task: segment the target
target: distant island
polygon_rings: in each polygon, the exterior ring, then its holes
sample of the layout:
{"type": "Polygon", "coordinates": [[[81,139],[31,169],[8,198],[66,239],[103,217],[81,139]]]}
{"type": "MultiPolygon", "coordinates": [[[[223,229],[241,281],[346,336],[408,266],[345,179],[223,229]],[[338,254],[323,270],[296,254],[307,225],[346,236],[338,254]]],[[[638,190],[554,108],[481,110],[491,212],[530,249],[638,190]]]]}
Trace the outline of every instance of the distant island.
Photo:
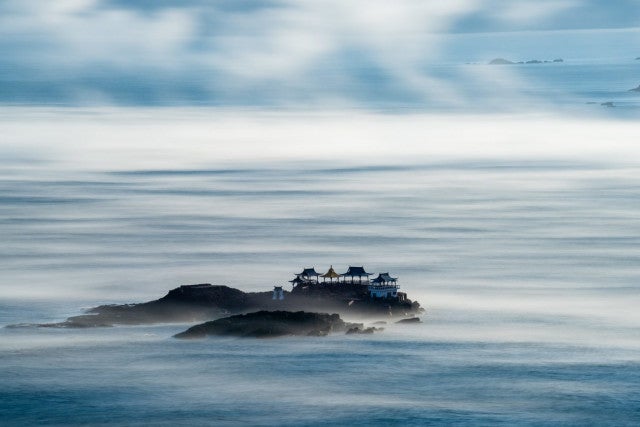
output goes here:
{"type": "Polygon", "coordinates": [[[640,92],[640,84],[638,87],[628,90],[631,92],[640,92]]]}
{"type": "Polygon", "coordinates": [[[175,335],[176,338],[185,339],[203,338],[209,336],[233,336],[259,338],[271,338],[285,336],[325,336],[331,333],[342,332],[349,334],[368,334],[381,329],[373,327],[364,328],[362,323],[349,323],[342,320],[338,314],[316,313],[301,311],[297,312],[279,311],[261,311],[245,314],[236,315],[203,323],[192,327],[183,332],[175,335]]]}
{"type": "Polygon", "coordinates": [[[489,65],[502,65],[525,64],[531,64],[554,63],[561,63],[565,61],[561,58],[557,58],[552,60],[543,60],[531,59],[533,60],[515,62],[502,58],[496,58],[488,62],[489,65]]]}
{"type": "Polygon", "coordinates": [[[417,301],[411,301],[404,292],[399,292],[398,279],[381,272],[376,278],[369,280],[370,274],[362,267],[350,266],[345,274],[337,274],[332,266],[325,274],[318,274],[314,268],[306,268],[291,281],[292,291],[286,291],[283,286],[274,286],[273,291],[257,292],[245,292],[228,286],[207,284],[185,285],[173,289],[160,299],[142,303],[98,306],[87,310],[85,314],[70,317],[62,322],[36,325],[42,327],[60,327],[77,328],[151,324],[157,323],[208,322],[184,336],[220,332],[223,325],[240,331],[240,335],[262,335],[261,330],[271,330],[275,336],[284,329],[305,335],[328,330],[349,330],[353,333],[371,333],[374,329],[363,329],[361,324],[341,324],[340,314],[352,318],[372,319],[389,318],[417,320],[416,316],[425,312],[417,301]],[[316,328],[303,328],[289,324],[298,320],[304,323],[312,318],[320,325],[316,328]],[[246,327],[248,319],[253,323],[248,329],[239,327],[238,322],[246,327]],[[305,311],[305,315],[285,314],[305,311]],[[264,329],[259,325],[260,319],[264,320],[264,329]],[[252,317],[233,317],[239,315],[248,316],[253,312],[252,317]],[[267,327],[271,322],[278,327],[267,327]],[[334,315],[339,317],[325,317],[334,315]]]}

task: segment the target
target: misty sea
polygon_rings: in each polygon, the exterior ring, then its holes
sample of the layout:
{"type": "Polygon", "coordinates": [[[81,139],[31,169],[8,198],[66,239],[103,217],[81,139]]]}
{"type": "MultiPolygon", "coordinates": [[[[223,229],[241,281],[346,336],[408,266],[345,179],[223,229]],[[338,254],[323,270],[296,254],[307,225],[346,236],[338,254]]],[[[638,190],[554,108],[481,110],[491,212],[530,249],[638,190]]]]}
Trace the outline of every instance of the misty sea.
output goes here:
{"type": "Polygon", "coordinates": [[[582,115],[564,112],[497,114],[412,112],[405,115],[381,113],[286,113],[138,108],[108,109],[4,108],[0,124],[4,142],[0,146],[0,416],[1,426],[56,425],[405,425],[593,425],[632,426],[640,424],[640,163],[637,146],[636,102],[619,83],[619,76],[631,76],[638,64],[618,66],[618,87],[599,93],[594,82],[606,74],[598,64],[581,69],[552,64],[541,99],[553,99],[555,88],[573,86],[572,99],[582,115]],[[287,281],[304,266],[326,271],[331,264],[341,273],[351,264],[398,276],[403,291],[427,309],[421,324],[387,324],[384,331],[371,336],[340,335],[265,340],[218,338],[184,342],[171,337],[191,325],[180,324],[84,329],[35,328],[27,324],[60,321],[99,304],[140,302],[158,298],[179,285],[198,283],[224,284],[248,291],[268,290],[287,281]],[[623,107],[609,109],[584,102],[614,101],[623,107]]]}

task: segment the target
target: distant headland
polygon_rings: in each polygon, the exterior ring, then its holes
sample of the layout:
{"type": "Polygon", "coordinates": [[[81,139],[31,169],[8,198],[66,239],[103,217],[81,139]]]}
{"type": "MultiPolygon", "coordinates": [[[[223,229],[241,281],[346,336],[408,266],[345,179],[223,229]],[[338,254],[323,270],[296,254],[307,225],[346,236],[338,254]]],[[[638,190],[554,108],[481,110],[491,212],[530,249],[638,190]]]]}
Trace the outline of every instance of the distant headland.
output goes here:
{"type": "Polygon", "coordinates": [[[502,65],[525,64],[532,64],[555,63],[561,63],[565,61],[561,58],[557,58],[552,60],[546,60],[530,59],[532,60],[514,62],[503,58],[496,58],[488,62],[489,65],[502,65]]]}
{"type": "MultiPolygon", "coordinates": [[[[312,315],[325,326],[306,331],[312,334],[317,330],[321,331],[347,329],[350,333],[373,332],[371,328],[363,329],[360,324],[344,324],[332,317],[326,318],[324,312],[356,318],[378,319],[382,318],[411,319],[424,312],[419,303],[408,298],[407,294],[399,291],[398,279],[387,273],[380,273],[374,278],[361,266],[349,266],[345,273],[339,275],[331,266],[325,274],[318,274],[313,267],[304,269],[288,282],[293,286],[290,291],[285,290],[285,285],[275,285],[272,290],[261,292],[245,292],[228,286],[207,284],[185,285],[171,290],[163,298],[143,303],[98,306],[87,310],[85,314],[71,317],[62,322],[36,325],[42,327],[69,327],[73,328],[164,323],[200,322],[233,317],[233,321],[219,322],[210,326],[209,330],[218,331],[222,325],[240,322],[246,323],[247,319],[236,316],[262,311],[265,321],[274,322],[274,315],[264,313],[279,312],[278,322],[285,320],[289,322],[304,318],[306,323],[312,315]],[[281,313],[307,312],[307,315],[286,315],[281,313]]],[[[195,336],[207,328],[196,328],[195,336]]],[[[254,323],[261,318],[255,316],[250,318],[254,323]]],[[[305,330],[296,327],[291,330],[305,330]]]]}

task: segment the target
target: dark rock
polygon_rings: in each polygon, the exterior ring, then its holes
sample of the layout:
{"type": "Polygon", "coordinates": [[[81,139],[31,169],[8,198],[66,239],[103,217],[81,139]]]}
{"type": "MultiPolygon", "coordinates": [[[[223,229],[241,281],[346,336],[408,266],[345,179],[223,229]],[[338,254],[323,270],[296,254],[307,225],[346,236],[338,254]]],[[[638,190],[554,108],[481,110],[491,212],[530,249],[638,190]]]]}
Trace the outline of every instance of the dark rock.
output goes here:
{"type": "Polygon", "coordinates": [[[640,92],[640,85],[637,87],[629,90],[629,91],[634,92],[640,92]]]}
{"type": "Polygon", "coordinates": [[[608,102],[604,102],[600,104],[601,106],[610,107],[612,108],[615,107],[614,103],[610,101],[608,102]]]}
{"type": "Polygon", "coordinates": [[[488,63],[491,65],[505,65],[514,64],[514,62],[507,60],[503,58],[495,58],[488,63]]]}
{"type": "Polygon", "coordinates": [[[338,314],[279,311],[260,311],[251,313],[231,316],[200,324],[192,327],[174,336],[178,338],[201,338],[214,335],[219,336],[232,336],[261,338],[276,337],[291,335],[306,336],[324,336],[332,332],[339,332],[354,328],[361,328],[362,324],[345,323],[338,314]]]}
{"type": "Polygon", "coordinates": [[[356,334],[372,334],[377,331],[382,331],[383,329],[384,328],[367,327],[369,328],[356,327],[352,327],[354,328],[349,328],[346,332],[347,335],[356,334]]]}
{"type": "Polygon", "coordinates": [[[397,321],[396,323],[400,324],[401,323],[421,323],[421,321],[419,317],[410,317],[412,318],[408,318],[397,321]]]}
{"type": "Polygon", "coordinates": [[[527,63],[525,64],[539,64],[543,62],[539,60],[530,60],[525,62],[527,63]]]}
{"type": "Polygon", "coordinates": [[[390,312],[401,314],[418,314],[424,311],[418,302],[407,299],[370,299],[366,285],[343,283],[338,284],[320,283],[302,287],[296,287],[290,292],[284,291],[284,300],[272,300],[272,292],[246,292],[226,286],[216,286],[209,284],[187,285],[176,288],[160,299],[143,303],[118,305],[105,305],[92,308],[82,315],[70,317],[64,322],[40,325],[46,327],[71,327],[75,328],[120,325],[129,325],[163,323],[201,322],[231,315],[263,310],[272,311],[278,310],[320,312],[330,312],[353,317],[363,317],[388,316],[390,312]]]}
{"type": "Polygon", "coordinates": [[[552,62],[556,63],[560,63],[564,62],[562,58],[556,58],[558,59],[554,59],[552,62]]]}
{"type": "Polygon", "coordinates": [[[377,321],[375,322],[371,323],[374,325],[385,325],[388,323],[385,321],[377,321]]]}

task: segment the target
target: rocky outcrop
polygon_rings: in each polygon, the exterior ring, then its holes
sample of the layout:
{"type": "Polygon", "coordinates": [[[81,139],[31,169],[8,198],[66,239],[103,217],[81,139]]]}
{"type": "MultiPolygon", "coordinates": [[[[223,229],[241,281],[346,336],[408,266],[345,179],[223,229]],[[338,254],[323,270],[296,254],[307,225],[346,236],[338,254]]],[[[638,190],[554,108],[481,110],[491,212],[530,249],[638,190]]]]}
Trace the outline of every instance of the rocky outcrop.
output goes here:
{"type": "Polygon", "coordinates": [[[356,327],[352,327],[346,331],[347,336],[348,335],[357,334],[372,334],[377,331],[383,331],[384,329],[385,328],[366,327],[368,328],[356,327]]]}
{"type": "Polygon", "coordinates": [[[526,61],[521,61],[515,62],[502,58],[495,58],[488,63],[491,65],[499,65],[522,64],[531,64],[554,63],[561,63],[565,61],[561,58],[557,58],[552,60],[544,60],[533,59],[526,61]]]}
{"type": "Polygon", "coordinates": [[[514,62],[507,60],[503,58],[495,58],[489,62],[489,65],[506,65],[515,64],[514,62]]]}
{"type": "Polygon", "coordinates": [[[421,323],[421,319],[418,317],[412,317],[408,318],[402,319],[396,322],[396,323],[400,324],[407,323],[421,323]]]}
{"type": "Polygon", "coordinates": [[[297,312],[281,311],[259,311],[251,313],[231,316],[204,323],[194,326],[174,336],[181,339],[200,338],[211,336],[230,336],[264,338],[287,336],[325,336],[333,332],[349,331],[353,329],[362,329],[362,324],[345,323],[338,314],[314,313],[301,311],[297,312]]]}
{"type": "Polygon", "coordinates": [[[640,84],[638,87],[628,90],[631,92],[640,92],[640,84]]]}
{"type": "Polygon", "coordinates": [[[104,305],[89,309],[86,314],[70,317],[64,322],[36,325],[43,327],[97,327],[161,323],[176,323],[206,321],[231,315],[263,310],[275,311],[280,310],[292,311],[329,312],[356,317],[392,317],[414,315],[424,311],[416,301],[393,299],[373,299],[369,297],[366,286],[356,284],[316,284],[295,287],[291,292],[284,292],[284,300],[272,300],[272,292],[246,292],[226,286],[206,284],[186,285],[173,289],[160,299],[138,304],[104,305]]]}

